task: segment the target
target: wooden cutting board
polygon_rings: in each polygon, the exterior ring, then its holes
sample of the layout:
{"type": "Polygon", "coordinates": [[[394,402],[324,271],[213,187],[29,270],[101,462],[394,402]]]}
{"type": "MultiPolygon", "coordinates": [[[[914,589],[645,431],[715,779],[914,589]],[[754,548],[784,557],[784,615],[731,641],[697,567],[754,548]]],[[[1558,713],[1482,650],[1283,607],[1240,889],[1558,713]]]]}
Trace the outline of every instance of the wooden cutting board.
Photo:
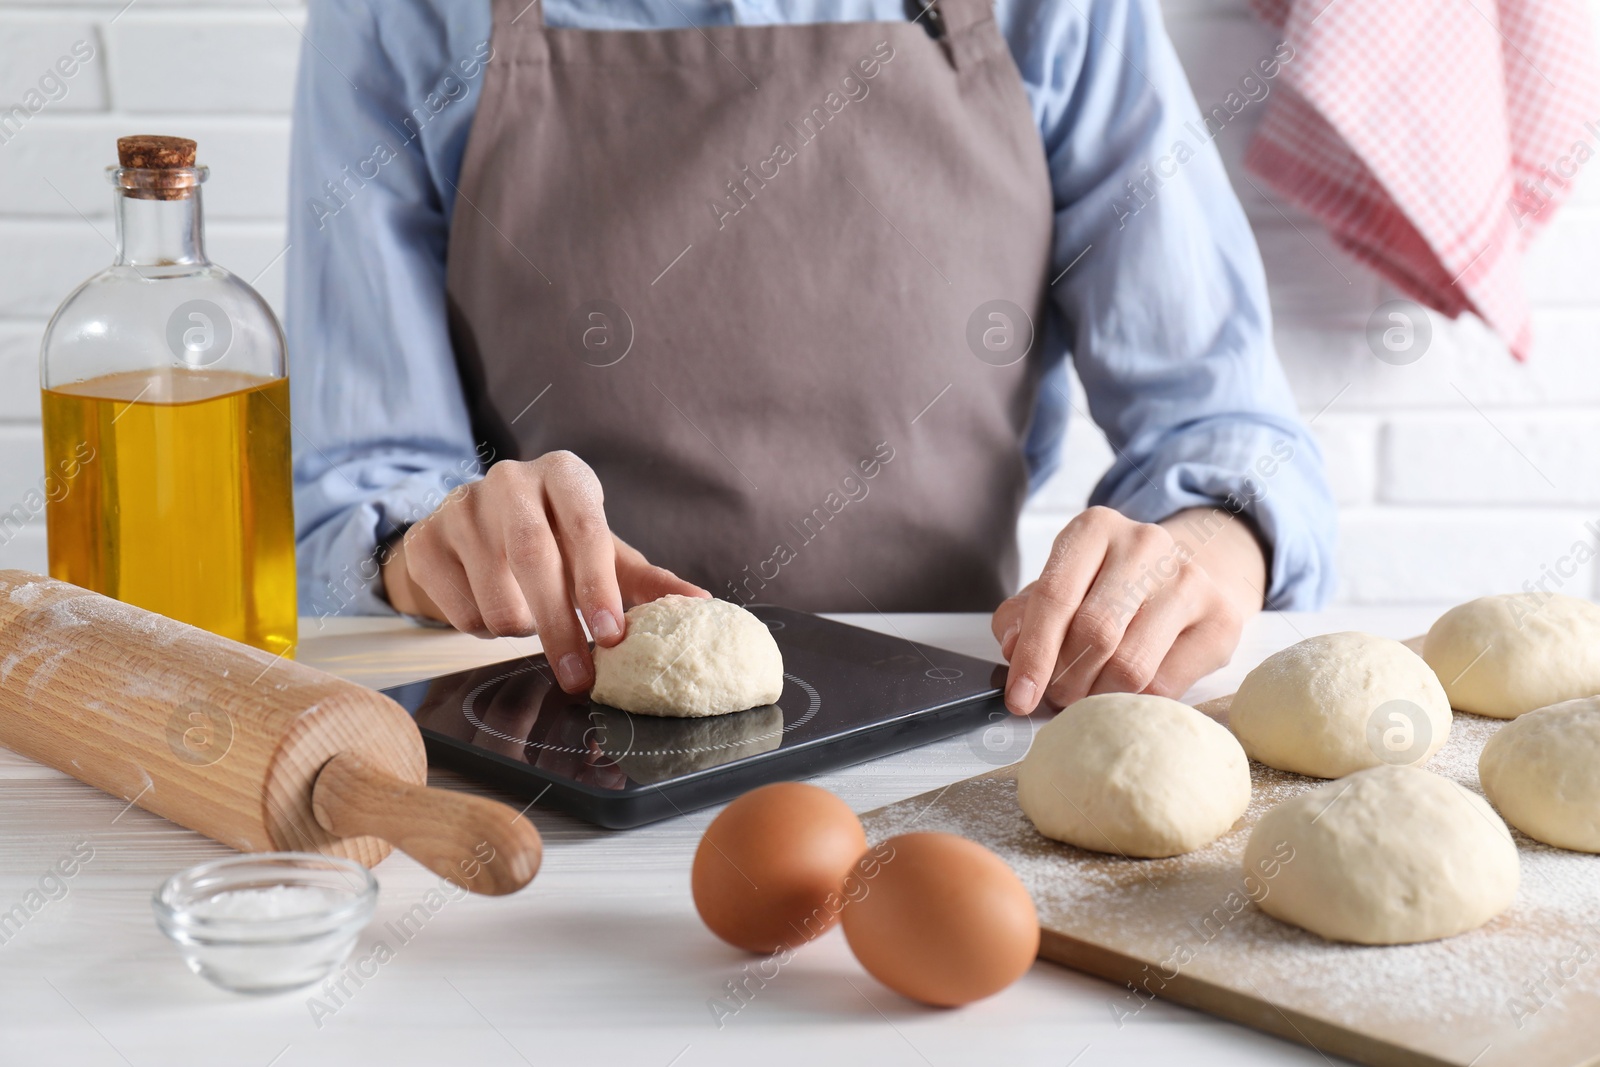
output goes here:
{"type": "MultiPolygon", "coordinates": [[[[1521,857],[1521,884],[1514,905],[1484,927],[1457,937],[1418,945],[1373,947],[1333,943],[1268,916],[1245,898],[1241,858],[1250,830],[1266,809],[1321,782],[1252,763],[1253,794],[1249,810],[1232,831],[1205,849],[1168,860],[1131,860],[1077,849],[1040,836],[1017,806],[1013,768],[1005,768],[873,811],[862,818],[873,842],[904,832],[939,829],[979,841],[1007,860],[1033,895],[1042,927],[1041,957],[1110,980],[1108,1012],[1122,1026],[1155,1025],[1141,1010],[1157,996],[1337,1055],[1377,1067],[1571,1067],[1600,1063],[1600,857],[1546,847],[1514,830],[1521,857]]],[[[1484,744],[1504,722],[1457,712],[1448,742],[1425,766],[1481,794],[1476,765],[1484,744]]],[[[1225,722],[1231,695],[1199,705],[1201,710],[1225,722]]]]}

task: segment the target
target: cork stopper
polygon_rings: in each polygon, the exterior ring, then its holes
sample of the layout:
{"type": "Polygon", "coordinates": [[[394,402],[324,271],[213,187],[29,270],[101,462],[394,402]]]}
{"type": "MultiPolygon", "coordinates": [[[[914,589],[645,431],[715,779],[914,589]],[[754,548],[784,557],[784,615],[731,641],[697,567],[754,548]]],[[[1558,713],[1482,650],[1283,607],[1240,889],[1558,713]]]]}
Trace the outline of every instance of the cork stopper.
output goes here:
{"type": "Polygon", "coordinates": [[[150,135],[136,135],[119,138],[117,144],[120,165],[125,168],[150,169],[169,169],[194,167],[197,147],[196,142],[186,138],[150,135]]]}
{"type": "Polygon", "coordinates": [[[119,138],[117,143],[120,166],[114,173],[114,181],[130,198],[154,200],[178,200],[193,197],[200,182],[205,181],[206,169],[196,165],[196,142],[187,138],[151,135],[137,135],[119,138]]]}

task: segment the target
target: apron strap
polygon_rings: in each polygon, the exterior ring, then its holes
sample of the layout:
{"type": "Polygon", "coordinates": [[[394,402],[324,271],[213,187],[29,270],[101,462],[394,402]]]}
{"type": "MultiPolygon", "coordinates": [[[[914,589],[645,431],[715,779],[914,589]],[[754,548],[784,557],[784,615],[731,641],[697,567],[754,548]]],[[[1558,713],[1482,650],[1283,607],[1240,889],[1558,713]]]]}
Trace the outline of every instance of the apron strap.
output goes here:
{"type": "Polygon", "coordinates": [[[953,65],[959,69],[979,62],[1004,48],[1004,41],[994,23],[993,0],[906,0],[907,17],[925,27],[932,36],[941,41],[953,65]]]}
{"type": "MultiPolygon", "coordinates": [[[[935,36],[953,38],[984,22],[994,21],[992,0],[906,0],[907,19],[922,21],[935,36]]],[[[529,23],[534,27],[542,27],[544,23],[543,0],[492,0],[493,25],[496,29],[529,23]]]]}
{"type": "Polygon", "coordinates": [[[543,33],[544,25],[544,0],[492,0],[492,45],[495,58],[542,61],[546,58],[547,50],[543,33]]]}
{"type": "MultiPolygon", "coordinates": [[[[956,69],[976,64],[1005,48],[1004,40],[994,23],[993,0],[906,0],[907,17],[925,26],[931,35],[939,39],[956,69]]],[[[541,31],[544,27],[544,0],[492,0],[492,23],[496,50],[505,46],[514,58],[544,60],[546,47],[541,31]]]]}
{"type": "Polygon", "coordinates": [[[544,0],[492,0],[492,13],[493,25],[496,30],[515,24],[519,29],[530,22],[534,28],[542,27],[544,22],[544,0]]]}

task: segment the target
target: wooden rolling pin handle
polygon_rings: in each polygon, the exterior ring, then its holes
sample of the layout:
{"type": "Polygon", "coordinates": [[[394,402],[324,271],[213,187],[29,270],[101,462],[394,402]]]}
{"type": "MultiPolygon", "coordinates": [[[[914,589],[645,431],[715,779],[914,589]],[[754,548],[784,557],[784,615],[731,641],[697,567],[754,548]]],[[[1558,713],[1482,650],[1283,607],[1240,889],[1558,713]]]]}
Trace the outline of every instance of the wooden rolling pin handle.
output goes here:
{"type": "Polygon", "coordinates": [[[324,829],[340,837],[371,835],[389,842],[437,874],[472,891],[493,896],[519,891],[532,880],[541,863],[542,839],[529,821],[503,804],[472,795],[408,784],[365,763],[360,757],[346,753],[332,757],[317,775],[312,797],[313,814],[324,829]]]}

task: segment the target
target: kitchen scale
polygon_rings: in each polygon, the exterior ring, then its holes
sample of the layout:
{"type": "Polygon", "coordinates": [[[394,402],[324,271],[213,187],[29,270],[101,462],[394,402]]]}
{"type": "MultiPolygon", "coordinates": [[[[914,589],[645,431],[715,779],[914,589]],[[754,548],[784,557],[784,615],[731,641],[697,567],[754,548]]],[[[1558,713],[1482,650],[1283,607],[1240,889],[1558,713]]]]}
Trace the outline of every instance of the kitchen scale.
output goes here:
{"type": "Polygon", "coordinates": [[[1005,666],[777,606],[753,605],[749,609],[771,629],[784,658],[785,684],[778,703],[724,716],[687,719],[635,715],[562,691],[542,653],[381,690],[410,711],[423,735],[431,765],[444,766],[610,828],[632,827],[725,801],[766,783],[798,779],[924,744],[1009,716],[1003,702],[1005,666]]]}

